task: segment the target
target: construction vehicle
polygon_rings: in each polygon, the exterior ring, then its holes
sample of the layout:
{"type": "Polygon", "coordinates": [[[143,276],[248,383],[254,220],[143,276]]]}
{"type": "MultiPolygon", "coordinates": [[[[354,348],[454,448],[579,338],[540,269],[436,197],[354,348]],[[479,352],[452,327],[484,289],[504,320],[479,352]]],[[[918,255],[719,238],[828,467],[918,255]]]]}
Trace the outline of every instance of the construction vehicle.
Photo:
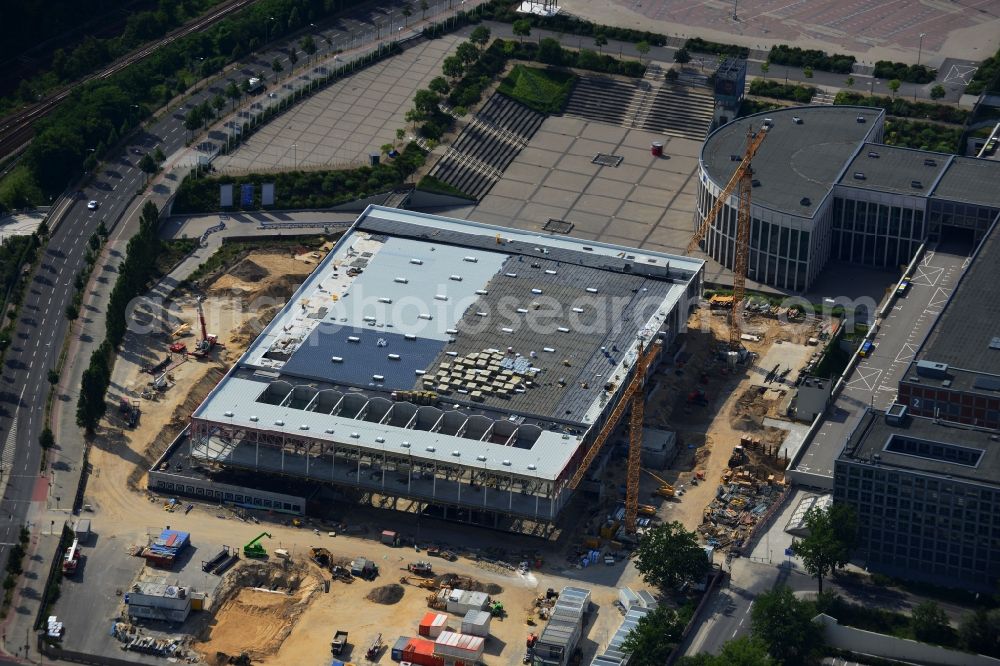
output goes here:
{"type": "Polygon", "coordinates": [[[379,633],[366,651],[365,658],[371,661],[376,661],[380,653],[383,646],[382,635],[383,634],[379,633]]]}
{"type": "Polygon", "coordinates": [[[189,333],[191,328],[190,324],[186,323],[182,323],[172,331],[171,337],[180,337],[185,335],[189,333]]]}
{"type": "Polygon", "coordinates": [[[348,631],[337,630],[331,643],[331,654],[338,655],[342,653],[347,643],[348,631]]]}
{"type": "Polygon", "coordinates": [[[74,539],[72,543],[65,552],[62,563],[62,572],[66,575],[72,575],[77,569],[80,557],[80,552],[79,539],[74,539]]]}
{"type": "Polygon", "coordinates": [[[625,528],[628,533],[635,535],[638,511],[639,480],[645,400],[645,383],[651,366],[660,353],[662,346],[658,339],[647,345],[640,344],[637,351],[631,380],[603,426],[586,452],[576,471],[568,484],[569,488],[575,490],[586,475],[591,464],[616,429],[625,412],[630,409],[628,434],[629,440],[627,470],[625,512],[625,528]]]}
{"type": "Polygon", "coordinates": [[[264,537],[273,538],[269,533],[263,532],[243,547],[244,556],[248,558],[259,559],[267,557],[267,550],[259,543],[264,537]]]}
{"type": "Polygon", "coordinates": [[[505,608],[502,602],[498,601],[492,601],[489,605],[489,611],[491,616],[501,618],[505,616],[506,614],[505,608]]]}
{"type": "Polygon", "coordinates": [[[675,488],[665,480],[647,469],[644,468],[641,470],[660,483],[659,488],[653,493],[666,498],[671,498],[675,497],[675,488]]]}
{"type": "Polygon", "coordinates": [[[686,248],[685,255],[689,254],[697,248],[728,202],[733,192],[738,189],[738,209],[733,267],[734,280],[732,306],[729,310],[729,347],[733,351],[746,353],[741,343],[742,311],[749,258],[749,244],[751,224],[751,192],[753,185],[753,172],[751,163],[766,136],[769,124],[765,124],[758,132],[748,128],[746,148],[740,163],[727,184],[720,193],[686,248]]]}
{"type": "Polygon", "coordinates": [[[433,567],[431,563],[426,561],[418,561],[407,564],[407,571],[414,574],[422,576],[433,576],[433,567]]]}
{"type": "Polygon", "coordinates": [[[186,355],[187,349],[186,344],[181,342],[172,343],[168,348],[171,353],[185,353],[186,355]]]}
{"type": "Polygon", "coordinates": [[[281,559],[289,560],[291,556],[288,550],[279,548],[274,551],[275,556],[281,559]]]}
{"type": "Polygon", "coordinates": [[[119,411],[123,416],[129,428],[133,428],[137,425],[141,412],[138,400],[129,400],[121,397],[119,405],[119,411]]]}
{"type": "Polygon", "coordinates": [[[321,568],[329,568],[331,561],[331,555],[328,549],[318,547],[311,547],[311,557],[321,568]]]}
{"type": "Polygon", "coordinates": [[[216,347],[225,347],[218,340],[218,335],[207,333],[207,329],[202,304],[203,298],[199,297],[196,302],[198,311],[201,334],[201,339],[195,344],[195,348],[191,355],[201,358],[206,356],[216,347]]]}

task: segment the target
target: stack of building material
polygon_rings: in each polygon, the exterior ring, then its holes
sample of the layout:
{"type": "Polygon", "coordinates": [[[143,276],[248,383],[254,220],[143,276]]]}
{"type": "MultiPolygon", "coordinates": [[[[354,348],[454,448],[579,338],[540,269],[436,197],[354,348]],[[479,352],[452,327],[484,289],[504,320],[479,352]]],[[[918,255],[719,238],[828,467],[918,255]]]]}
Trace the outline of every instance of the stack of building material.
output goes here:
{"type": "Polygon", "coordinates": [[[187,547],[190,543],[190,533],[168,529],[164,529],[159,536],[148,546],[143,550],[142,555],[150,565],[166,567],[172,566],[176,559],[187,547]]]}
{"type": "Polygon", "coordinates": [[[57,616],[53,615],[54,616],[48,616],[46,635],[51,638],[58,639],[62,638],[64,630],[63,622],[57,620],[57,616]]]}
{"type": "Polygon", "coordinates": [[[483,637],[488,637],[490,632],[491,613],[480,610],[469,610],[463,619],[461,626],[461,634],[483,637]]]}
{"type": "Polygon", "coordinates": [[[424,388],[443,393],[454,391],[480,399],[486,396],[510,397],[513,393],[521,393],[533,385],[532,381],[541,370],[531,365],[530,360],[511,351],[505,353],[495,349],[491,349],[478,352],[473,352],[463,357],[457,357],[439,365],[435,375],[426,375],[423,381],[424,388]]]}
{"type": "Polygon", "coordinates": [[[703,522],[699,529],[710,546],[721,548],[734,547],[741,547],[757,523],[773,503],[780,499],[783,489],[782,484],[756,480],[749,471],[737,470],[729,482],[724,483],[719,486],[716,497],[706,509],[703,522]]]}
{"type": "Polygon", "coordinates": [[[447,626],[448,619],[448,615],[441,613],[427,612],[419,624],[418,629],[418,635],[436,639],[447,626]]]}
{"type": "Polygon", "coordinates": [[[484,651],[485,641],[484,637],[467,635],[449,631],[443,631],[435,641],[434,646],[434,655],[441,658],[449,664],[457,666],[466,665],[471,666],[478,663],[481,659],[484,651]]]}

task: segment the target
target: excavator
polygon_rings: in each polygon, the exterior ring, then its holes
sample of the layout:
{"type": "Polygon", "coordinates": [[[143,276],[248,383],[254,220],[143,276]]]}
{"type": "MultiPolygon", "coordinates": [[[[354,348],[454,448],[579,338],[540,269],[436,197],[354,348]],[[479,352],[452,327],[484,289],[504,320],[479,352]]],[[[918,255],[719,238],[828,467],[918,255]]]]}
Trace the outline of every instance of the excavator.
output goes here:
{"type": "Polygon", "coordinates": [[[248,558],[259,559],[267,557],[267,551],[259,542],[265,537],[272,538],[271,534],[264,532],[259,535],[243,547],[244,556],[248,558]]]}

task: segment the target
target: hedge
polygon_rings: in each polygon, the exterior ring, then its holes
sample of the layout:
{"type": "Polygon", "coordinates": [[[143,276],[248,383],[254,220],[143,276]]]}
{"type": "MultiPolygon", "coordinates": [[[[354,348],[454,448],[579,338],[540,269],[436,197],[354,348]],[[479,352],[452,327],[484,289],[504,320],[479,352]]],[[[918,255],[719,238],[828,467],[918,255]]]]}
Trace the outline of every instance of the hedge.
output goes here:
{"type": "Polygon", "coordinates": [[[822,51],[784,45],[774,45],[768,55],[768,62],[782,65],[798,67],[809,67],[816,70],[845,74],[850,73],[856,60],[854,56],[850,55],[837,54],[829,55],[822,51]]]}
{"type": "Polygon", "coordinates": [[[963,132],[962,128],[954,127],[947,127],[935,124],[896,118],[890,118],[885,121],[884,141],[887,145],[891,145],[945,153],[960,154],[961,141],[963,132]]]}
{"type": "Polygon", "coordinates": [[[515,65],[511,73],[499,84],[498,91],[541,113],[550,114],[562,112],[576,79],[575,75],[569,72],[552,69],[542,69],[515,65]]]}
{"type": "MultiPolygon", "coordinates": [[[[187,178],[181,183],[173,207],[173,213],[208,213],[220,211],[218,187],[222,184],[233,184],[236,191],[244,184],[258,184],[264,181],[274,182],[276,195],[282,209],[313,208],[326,208],[387,191],[402,184],[424,161],[426,154],[417,144],[410,142],[398,157],[374,167],[365,166],[344,170],[296,171],[272,174],[253,174],[237,177],[230,176],[187,178]]],[[[259,191],[252,204],[244,209],[234,196],[235,208],[243,210],[257,210],[261,208],[259,191]]]]}
{"type": "Polygon", "coordinates": [[[966,94],[978,95],[984,92],[1000,91],[1000,49],[997,53],[983,61],[973,76],[972,80],[965,90],[966,94]]]}
{"type": "Polygon", "coordinates": [[[777,81],[768,81],[758,78],[752,80],[750,85],[749,92],[752,95],[761,96],[793,101],[805,104],[810,102],[817,91],[815,87],[809,86],[789,84],[783,84],[777,81]]]}
{"type": "Polygon", "coordinates": [[[885,109],[886,113],[891,116],[928,120],[957,124],[964,124],[968,117],[969,111],[948,105],[923,102],[915,102],[900,97],[878,96],[868,96],[861,93],[850,91],[841,91],[835,96],[834,105],[855,105],[879,107],[885,109]]]}
{"type": "Polygon", "coordinates": [[[697,37],[687,39],[683,46],[684,49],[701,53],[716,54],[737,57],[743,59],[747,59],[749,55],[749,48],[740,46],[709,41],[697,37]]]}
{"type": "Polygon", "coordinates": [[[921,65],[908,65],[904,63],[880,60],[875,63],[873,73],[874,77],[888,80],[897,79],[904,82],[924,84],[934,81],[937,75],[937,70],[921,65]]]}

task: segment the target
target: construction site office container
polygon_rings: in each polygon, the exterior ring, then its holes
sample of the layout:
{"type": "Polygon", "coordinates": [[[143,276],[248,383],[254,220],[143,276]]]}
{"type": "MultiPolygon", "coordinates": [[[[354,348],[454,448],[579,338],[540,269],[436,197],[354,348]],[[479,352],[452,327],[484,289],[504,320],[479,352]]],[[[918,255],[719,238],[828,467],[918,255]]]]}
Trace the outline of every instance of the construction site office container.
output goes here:
{"type": "Polygon", "coordinates": [[[639,596],[634,591],[627,587],[623,587],[619,589],[618,598],[626,610],[630,609],[634,606],[640,605],[639,596]]]}
{"type": "Polygon", "coordinates": [[[461,634],[483,637],[488,637],[490,632],[491,613],[483,611],[470,610],[463,619],[461,626],[461,634]]]}
{"type": "Polygon", "coordinates": [[[400,636],[396,641],[390,651],[390,658],[394,661],[399,662],[403,660],[403,656],[407,646],[412,639],[410,637],[400,636]]]}
{"type": "Polygon", "coordinates": [[[418,627],[418,634],[435,640],[446,627],[449,619],[448,615],[441,613],[429,612],[425,614],[418,627]]]}
{"type": "Polygon", "coordinates": [[[476,663],[481,659],[485,645],[484,638],[477,636],[471,636],[444,630],[434,643],[434,654],[447,660],[459,660],[470,663],[476,663]]]}
{"type": "Polygon", "coordinates": [[[422,666],[444,666],[444,660],[435,655],[435,642],[419,638],[411,638],[403,654],[403,661],[407,661],[422,666]]]}
{"type": "Polygon", "coordinates": [[[446,605],[446,610],[450,613],[463,616],[471,610],[485,610],[489,598],[487,594],[482,592],[473,592],[457,589],[453,589],[448,595],[448,599],[446,605]]]}

